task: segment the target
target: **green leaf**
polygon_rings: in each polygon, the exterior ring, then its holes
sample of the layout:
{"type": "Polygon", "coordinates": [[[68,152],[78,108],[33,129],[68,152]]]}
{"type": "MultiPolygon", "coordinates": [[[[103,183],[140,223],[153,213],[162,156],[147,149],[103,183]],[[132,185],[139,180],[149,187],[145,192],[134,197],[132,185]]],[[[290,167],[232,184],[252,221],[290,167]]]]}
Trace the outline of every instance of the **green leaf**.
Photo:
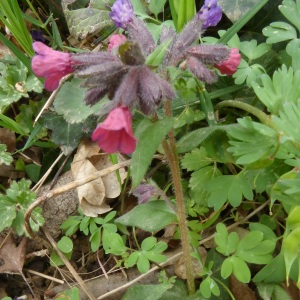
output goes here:
{"type": "Polygon", "coordinates": [[[264,43],[257,45],[257,41],[256,40],[252,40],[250,41],[245,41],[241,43],[240,44],[240,51],[250,59],[250,60],[254,60],[260,57],[266,53],[271,49],[271,46],[265,43],[264,43]]]}
{"type": "Polygon", "coordinates": [[[300,184],[300,176],[299,172],[294,169],[284,174],[280,177],[279,177],[277,181],[272,188],[270,193],[271,199],[272,204],[277,200],[281,201],[284,205],[285,209],[288,209],[289,207],[293,207],[296,205],[300,205],[300,192],[299,188],[300,184]]]}
{"type": "Polygon", "coordinates": [[[193,152],[185,154],[184,156],[182,160],[181,159],[182,168],[187,169],[187,171],[196,171],[213,163],[213,161],[209,156],[205,148],[201,147],[200,149],[198,148],[191,151],[193,152]]]}
{"type": "Polygon", "coordinates": [[[208,205],[207,204],[207,201],[209,197],[209,193],[206,188],[206,184],[215,178],[222,175],[218,168],[214,166],[206,166],[197,171],[192,173],[189,183],[189,186],[191,190],[191,194],[192,198],[195,202],[204,206],[208,205]]]}
{"type": "Polygon", "coordinates": [[[71,124],[67,123],[62,116],[48,112],[44,113],[40,122],[42,125],[52,130],[52,134],[51,138],[54,143],[60,146],[65,155],[67,155],[73,151],[78,145],[82,138],[83,134],[83,123],[71,124]]]}
{"type": "Polygon", "coordinates": [[[122,255],[126,252],[127,248],[125,245],[123,240],[121,236],[117,233],[112,233],[106,230],[104,231],[103,232],[102,241],[103,247],[105,251],[106,254],[110,254],[110,253],[114,255],[122,255]]]}
{"type": "Polygon", "coordinates": [[[231,259],[231,257],[227,258],[226,258],[223,263],[221,267],[221,274],[222,278],[226,279],[227,278],[231,275],[233,271],[233,267],[231,259]]]}
{"type": "MultiPolygon", "coordinates": [[[[300,244],[300,226],[293,230],[288,234],[284,237],[282,244],[282,249],[281,249],[283,254],[286,267],[286,281],[288,282],[289,275],[291,271],[292,265],[297,259],[299,264],[300,258],[299,250],[300,244]]],[[[300,284],[300,280],[299,275],[297,284],[300,284]]]]}
{"type": "Polygon", "coordinates": [[[202,142],[212,135],[214,132],[219,131],[227,131],[233,125],[228,125],[224,126],[216,126],[201,128],[194,131],[190,132],[180,139],[177,143],[177,149],[178,153],[183,153],[188,152],[199,146],[202,142]]]}
{"type": "Polygon", "coordinates": [[[269,25],[263,29],[263,34],[268,37],[266,41],[271,44],[280,42],[288,40],[292,40],[297,38],[297,34],[296,31],[293,26],[285,22],[274,22],[269,25]]]}
{"type": "Polygon", "coordinates": [[[267,126],[257,122],[253,122],[248,116],[242,119],[238,119],[239,126],[233,127],[228,131],[228,135],[230,138],[229,144],[232,145],[228,150],[230,152],[235,156],[239,157],[235,163],[242,164],[250,164],[262,158],[265,158],[269,156],[273,153],[278,142],[277,132],[267,126]]]}
{"type": "Polygon", "coordinates": [[[130,287],[122,298],[122,300],[141,300],[139,299],[148,300],[156,300],[161,299],[161,297],[166,291],[172,287],[172,285],[168,284],[160,284],[158,285],[137,285],[130,287]]]}
{"type": "Polygon", "coordinates": [[[281,12],[286,18],[289,21],[294,25],[295,25],[299,32],[300,30],[300,10],[299,3],[296,4],[296,2],[292,0],[283,0],[282,3],[283,4],[279,6],[279,9],[281,12]]]}
{"type": "Polygon", "coordinates": [[[67,236],[63,236],[57,243],[57,247],[64,253],[68,253],[72,252],[73,248],[73,244],[72,240],[68,237],[67,236]]]}
{"type": "Polygon", "coordinates": [[[238,245],[235,255],[246,261],[250,263],[261,264],[266,264],[272,260],[272,254],[274,250],[276,245],[276,241],[267,240],[263,240],[264,236],[262,232],[258,231],[252,231],[245,235],[241,240],[238,245]]]}
{"type": "Polygon", "coordinates": [[[151,54],[149,54],[146,60],[145,64],[152,67],[156,67],[160,65],[162,62],[169,47],[172,41],[172,39],[167,39],[169,40],[165,41],[157,47],[156,48],[151,54]]]}
{"type": "Polygon", "coordinates": [[[214,280],[209,276],[203,280],[200,285],[200,289],[201,293],[205,298],[209,298],[211,297],[211,293],[216,296],[220,296],[220,290],[218,286],[214,280]]]}
{"type": "Polygon", "coordinates": [[[283,254],[284,253],[280,253],[279,255],[274,258],[256,274],[253,279],[254,282],[259,282],[263,281],[269,283],[281,283],[285,278],[285,266],[283,254]]]}
{"type": "Polygon", "coordinates": [[[14,204],[5,196],[4,195],[0,195],[0,232],[2,232],[5,228],[10,227],[13,221],[16,217],[16,208],[14,204]]]}
{"type": "Polygon", "coordinates": [[[292,57],[292,68],[295,70],[300,70],[300,59],[298,53],[299,55],[300,45],[300,39],[295,39],[291,41],[290,41],[287,46],[286,49],[287,54],[292,57]]]}
{"type": "Polygon", "coordinates": [[[253,200],[253,195],[252,188],[248,181],[245,178],[241,172],[240,174],[236,175],[225,175],[216,177],[211,180],[207,182],[205,186],[207,191],[211,193],[208,199],[208,206],[212,207],[216,210],[220,209],[225,203],[227,201],[234,207],[239,206],[244,196],[248,200],[253,200]]]}
{"type": "Polygon", "coordinates": [[[254,64],[250,65],[243,59],[242,59],[238,68],[236,72],[233,74],[233,78],[235,78],[235,84],[240,85],[244,83],[245,82],[247,83],[248,87],[252,87],[252,83],[256,81],[258,77],[259,77],[266,72],[265,71],[261,64],[254,64]]]}
{"type": "Polygon", "coordinates": [[[145,239],[144,239],[141,245],[141,249],[145,251],[147,251],[154,247],[157,242],[157,239],[154,237],[149,237],[145,239]]]}
{"type": "Polygon", "coordinates": [[[58,294],[57,295],[58,299],[65,300],[70,300],[68,299],[76,300],[80,300],[80,296],[78,288],[74,287],[73,287],[69,290],[67,290],[58,294]]]}
{"type": "Polygon", "coordinates": [[[233,256],[229,258],[232,264],[232,272],[239,281],[243,283],[249,283],[249,282],[251,279],[251,273],[249,268],[245,262],[245,261],[241,259],[238,257],[233,256]]]}
{"type": "Polygon", "coordinates": [[[173,125],[173,119],[169,118],[164,119],[153,123],[148,120],[149,119],[144,119],[139,125],[135,133],[135,135],[138,141],[137,146],[132,156],[131,170],[132,182],[132,189],[136,188],[142,180],[152,160],[152,158],[156,151],[158,147],[168,132],[172,129],[173,125]]]}
{"type": "Polygon", "coordinates": [[[167,0],[150,0],[150,2],[149,7],[148,7],[153,14],[157,17],[158,14],[163,11],[166,1],[167,0]]]}
{"type": "Polygon", "coordinates": [[[260,296],[263,300],[271,300],[269,299],[276,300],[292,300],[292,299],[288,292],[281,286],[277,284],[270,284],[261,283],[257,284],[257,289],[260,296]]]}
{"type": "Polygon", "coordinates": [[[55,99],[54,103],[54,107],[57,113],[64,116],[64,118],[69,124],[78,123],[85,121],[90,115],[99,113],[101,107],[106,101],[103,99],[95,105],[91,107],[85,104],[84,99],[84,90],[81,86],[81,79],[75,78],[70,81],[65,83],[59,91],[55,99]]]}
{"type": "Polygon", "coordinates": [[[300,80],[300,70],[295,71],[291,68],[287,69],[287,67],[283,64],[282,68],[274,72],[272,80],[268,75],[262,75],[260,84],[256,82],[252,83],[253,88],[256,94],[260,100],[267,108],[270,113],[277,115],[282,108],[284,103],[291,102],[296,103],[300,96],[300,86],[297,84],[300,80]]]}
{"type": "Polygon", "coordinates": [[[88,7],[74,10],[69,10],[67,6],[68,6],[68,0],[63,0],[62,5],[63,9],[70,33],[74,36],[79,40],[84,39],[90,34],[92,34],[102,30],[106,27],[110,26],[113,24],[109,16],[110,11],[109,7],[113,4],[114,0],[102,0],[92,1],[88,7]]]}
{"type": "Polygon", "coordinates": [[[228,234],[227,230],[224,224],[220,223],[218,223],[216,227],[217,232],[216,233],[214,239],[217,245],[217,246],[216,250],[221,253],[227,256],[235,252],[237,248],[239,240],[239,238],[236,232],[231,232],[233,233],[228,234]]]}
{"type": "Polygon", "coordinates": [[[143,274],[148,272],[150,268],[150,263],[146,256],[142,253],[140,251],[137,261],[137,267],[139,271],[139,272],[143,274]]]}
{"type": "MultiPolygon", "coordinates": [[[[279,117],[275,116],[272,116],[272,120],[277,127],[280,131],[281,137],[280,136],[282,145],[285,141],[293,144],[296,143],[300,146],[300,136],[298,130],[299,127],[300,129],[300,100],[299,100],[295,103],[289,102],[283,103],[283,107],[281,112],[280,110],[279,117]]],[[[298,151],[298,148],[294,150],[298,151]]]]}
{"type": "Polygon", "coordinates": [[[138,227],[146,231],[151,232],[158,231],[162,229],[167,225],[177,220],[176,214],[169,208],[167,204],[163,201],[157,200],[159,201],[151,201],[145,204],[142,204],[135,207],[130,211],[124,215],[116,219],[115,222],[128,226],[138,227]]]}
{"type": "MultiPolygon", "coordinates": [[[[249,226],[250,230],[253,231],[259,231],[264,234],[263,235],[264,239],[270,240],[271,241],[276,242],[278,238],[277,237],[275,233],[267,226],[261,223],[250,223],[249,226]]],[[[261,217],[261,221],[262,223],[262,219],[261,217]]],[[[264,214],[262,217],[265,216],[264,214]]],[[[272,220],[274,221],[273,218],[272,220]]]]}
{"type": "Polygon", "coordinates": [[[8,147],[4,144],[0,144],[0,165],[3,164],[8,165],[8,166],[12,163],[13,159],[12,155],[8,152],[6,152],[7,148],[8,147]]]}
{"type": "Polygon", "coordinates": [[[97,228],[91,235],[89,240],[91,244],[91,249],[94,253],[95,252],[99,249],[101,240],[101,229],[99,228],[97,228]]]}
{"type": "MultiPolygon", "coordinates": [[[[60,266],[64,265],[64,263],[57,253],[56,251],[53,251],[50,256],[50,265],[53,266],[57,267],[60,266]]],[[[72,251],[68,253],[64,253],[65,257],[69,260],[71,259],[72,255],[72,251]]]]}

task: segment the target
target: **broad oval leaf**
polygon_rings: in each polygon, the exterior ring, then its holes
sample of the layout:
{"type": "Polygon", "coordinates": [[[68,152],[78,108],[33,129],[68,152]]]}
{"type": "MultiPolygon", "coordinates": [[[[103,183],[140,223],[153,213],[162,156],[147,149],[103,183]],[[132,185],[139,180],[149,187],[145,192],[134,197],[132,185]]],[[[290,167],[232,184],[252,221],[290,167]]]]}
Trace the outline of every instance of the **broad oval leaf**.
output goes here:
{"type": "Polygon", "coordinates": [[[138,205],[130,211],[124,215],[116,219],[115,222],[123,225],[130,226],[138,227],[146,231],[151,232],[157,231],[163,229],[167,225],[177,220],[177,217],[175,213],[171,211],[171,210],[164,201],[159,200],[155,201],[151,201],[145,204],[138,205]]]}
{"type": "Polygon", "coordinates": [[[166,118],[154,123],[145,118],[139,125],[136,131],[135,135],[138,141],[136,149],[132,156],[131,172],[132,182],[132,188],[135,189],[139,185],[143,178],[152,160],[152,158],[156,151],[158,147],[166,135],[172,128],[174,122],[172,118],[166,118]]]}

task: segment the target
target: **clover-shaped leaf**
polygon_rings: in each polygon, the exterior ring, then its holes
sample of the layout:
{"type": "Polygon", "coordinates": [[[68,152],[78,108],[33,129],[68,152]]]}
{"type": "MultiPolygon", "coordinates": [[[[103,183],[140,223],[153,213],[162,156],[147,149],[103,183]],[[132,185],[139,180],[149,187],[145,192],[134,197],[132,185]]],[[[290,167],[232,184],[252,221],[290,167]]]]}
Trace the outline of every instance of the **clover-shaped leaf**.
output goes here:
{"type": "Polygon", "coordinates": [[[252,41],[247,41],[240,43],[240,51],[245,55],[251,60],[257,59],[266,53],[271,49],[271,46],[265,43],[262,43],[258,45],[256,40],[250,40],[252,41]]]}
{"type": "Polygon", "coordinates": [[[296,39],[297,37],[297,33],[294,27],[289,24],[285,22],[273,22],[268,26],[263,29],[263,33],[267,38],[267,43],[272,44],[284,41],[296,39]]]}
{"type": "Polygon", "coordinates": [[[256,64],[250,65],[243,59],[242,59],[238,69],[233,75],[233,78],[235,78],[235,83],[238,84],[243,84],[245,81],[250,88],[253,82],[261,75],[265,73],[264,69],[260,64],[256,64]]]}

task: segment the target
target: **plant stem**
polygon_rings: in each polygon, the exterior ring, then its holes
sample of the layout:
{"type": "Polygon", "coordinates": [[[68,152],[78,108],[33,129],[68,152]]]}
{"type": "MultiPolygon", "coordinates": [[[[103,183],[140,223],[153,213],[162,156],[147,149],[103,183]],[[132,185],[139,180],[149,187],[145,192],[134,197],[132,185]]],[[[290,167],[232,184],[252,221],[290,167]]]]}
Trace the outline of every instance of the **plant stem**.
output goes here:
{"type": "MultiPolygon", "coordinates": [[[[190,295],[195,294],[195,288],[194,277],[193,272],[192,259],[190,255],[191,251],[191,247],[189,242],[188,233],[188,228],[186,219],[184,199],[181,179],[180,168],[179,160],[176,148],[174,130],[169,131],[169,144],[165,139],[163,142],[163,147],[165,151],[170,167],[174,188],[176,198],[178,215],[179,221],[179,225],[181,236],[183,255],[185,259],[185,263],[187,282],[188,290],[190,295]]],[[[172,113],[170,100],[167,100],[165,106],[166,115],[171,117],[172,113]]]]}
{"type": "Polygon", "coordinates": [[[276,128],[275,126],[268,115],[263,112],[259,109],[253,106],[246,103],[234,100],[226,100],[221,102],[216,105],[216,109],[218,109],[226,107],[233,107],[241,109],[250,113],[258,118],[262,124],[264,124],[274,129],[276,128]]]}
{"type": "Polygon", "coordinates": [[[203,83],[201,83],[197,80],[196,80],[198,88],[198,93],[201,106],[206,116],[207,121],[209,125],[209,126],[213,126],[217,125],[213,104],[212,105],[211,99],[203,83]]]}

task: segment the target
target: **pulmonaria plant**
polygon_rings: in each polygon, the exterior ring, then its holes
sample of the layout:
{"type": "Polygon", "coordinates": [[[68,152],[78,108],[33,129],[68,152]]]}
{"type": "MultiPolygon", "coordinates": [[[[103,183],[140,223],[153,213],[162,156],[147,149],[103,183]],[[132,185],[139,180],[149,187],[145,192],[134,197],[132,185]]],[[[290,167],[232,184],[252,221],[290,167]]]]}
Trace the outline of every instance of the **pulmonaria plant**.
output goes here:
{"type": "MultiPolygon", "coordinates": [[[[150,32],[143,21],[139,19],[134,15],[132,6],[129,0],[117,0],[111,8],[111,18],[117,26],[127,31],[128,41],[124,35],[112,35],[108,47],[108,52],[91,52],[75,54],[63,53],[53,50],[39,42],[34,43],[34,48],[38,55],[33,58],[32,63],[33,70],[37,76],[46,77],[45,87],[49,90],[57,88],[60,79],[67,74],[74,72],[74,76],[85,79],[83,85],[86,89],[85,96],[85,102],[89,105],[93,105],[107,95],[111,102],[104,107],[104,111],[109,108],[110,112],[106,120],[97,127],[92,136],[93,140],[97,141],[100,147],[107,152],[111,153],[119,150],[127,154],[131,153],[135,150],[136,141],[131,130],[131,115],[130,110],[137,106],[145,115],[151,115],[164,99],[174,99],[176,95],[174,90],[170,83],[145,64],[147,56],[155,50],[157,46],[150,32]],[[116,125],[119,118],[120,124],[116,125]]],[[[161,67],[176,66],[186,67],[200,80],[206,83],[213,83],[218,79],[213,67],[218,68],[222,74],[232,75],[241,61],[238,49],[231,49],[226,46],[218,45],[193,45],[208,26],[215,26],[221,18],[223,12],[215,0],[206,0],[203,7],[178,35],[171,27],[162,29],[159,44],[171,40],[161,67]]]]}

